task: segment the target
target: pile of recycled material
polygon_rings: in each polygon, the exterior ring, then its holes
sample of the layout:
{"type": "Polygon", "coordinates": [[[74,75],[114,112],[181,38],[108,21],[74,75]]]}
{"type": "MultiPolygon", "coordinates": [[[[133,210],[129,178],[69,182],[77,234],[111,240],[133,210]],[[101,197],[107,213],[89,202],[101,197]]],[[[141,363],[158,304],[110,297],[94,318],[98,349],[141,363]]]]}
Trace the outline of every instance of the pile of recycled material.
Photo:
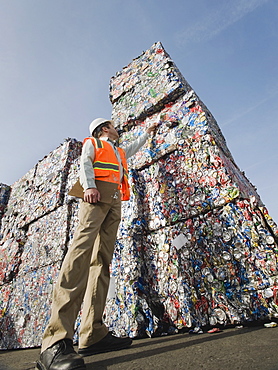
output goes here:
{"type": "Polygon", "coordinates": [[[112,265],[112,276],[114,291],[110,293],[106,308],[105,322],[120,336],[126,332],[132,337],[151,336],[174,333],[183,328],[235,324],[278,316],[277,226],[268,213],[254,187],[236,165],[216,121],[194,91],[183,78],[160,43],[155,43],[151,49],[133,61],[111,80],[110,91],[114,119],[123,132],[119,143],[124,146],[141,135],[152,122],[158,122],[157,132],[129,162],[131,183],[133,195],[130,201],[123,204],[123,215],[112,265]],[[140,103],[137,94],[138,90],[142,92],[140,103]],[[155,72],[156,78],[151,80],[155,72]]]}
{"type": "Polygon", "coordinates": [[[5,205],[0,234],[0,328],[0,348],[5,349],[34,347],[40,345],[43,332],[49,319],[53,287],[57,279],[61,264],[72,238],[77,221],[77,211],[79,202],[66,194],[78,178],[79,160],[82,144],[74,139],[67,139],[66,141],[36,164],[28,173],[12,185],[9,199],[5,205]]]}

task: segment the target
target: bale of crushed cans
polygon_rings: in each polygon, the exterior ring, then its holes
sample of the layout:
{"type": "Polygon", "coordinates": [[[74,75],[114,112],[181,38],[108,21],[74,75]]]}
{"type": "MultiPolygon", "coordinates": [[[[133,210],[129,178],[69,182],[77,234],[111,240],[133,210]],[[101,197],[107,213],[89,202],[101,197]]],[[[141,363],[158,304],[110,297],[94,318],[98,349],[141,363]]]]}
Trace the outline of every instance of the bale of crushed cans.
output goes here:
{"type": "Polygon", "coordinates": [[[7,212],[18,219],[18,226],[22,228],[37,219],[52,211],[63,204],[68,175],[75,159],[80,154],[81,148],[81,144],[74,139],[66,139],[64,143],[47,155],[41,160],[23,177],[13,184],[7,209],[7,212]]]}
{"type": "MultiPolygon", "coordinates": [[[[142,134],[152,122],[159,122],[156,135],[150,138],[135,156],[129,159],[129,179],[132,191],[130,201],[122,203],[122,217],[111,267],[111,282],[104,317],[106,325],[119,336],[127,334],[131,337],[157,336],[176,333],[180,330],[198,330],[203,327],[232,325],[269,318],[278,318],[277,226],[268,213],[255,188],[236,165],[215,119],[179,71],[160,43],[157,43],[110,79],[110,97],[113,108],[112,116],[121,133],[120,144],[124,146],[142,134]]],[[[74,139],[67,139],[64,143],[40,161],[24,176],[9,188],[5,200],[0,202],[4,210],[0,233],[0,349],[25,348],[39,346],[44,329],[49,319],[53,286],[57,279],[60,266],[70,244],[78,221],[79,200],[67,194],[77,179],[82,144],[74,139]]],[[[80,321],[80,313],[76,322],[75,340],[77,340],[80,321]]]]}
{"type": "Polygon", "coordinates": [[[0,183],[0,227],[1,225],[2,218],[5,212],[9,198],[11,189],[10,186],[2,183],[0,183]]]}
{"type": "Polygon", "coordinates": [[[0,212],[1,214],[4,213],[5,210],[7,205],[10,194],[10,190],[11,190],[10,186],[2,183],[0,183],[0,212]]]}

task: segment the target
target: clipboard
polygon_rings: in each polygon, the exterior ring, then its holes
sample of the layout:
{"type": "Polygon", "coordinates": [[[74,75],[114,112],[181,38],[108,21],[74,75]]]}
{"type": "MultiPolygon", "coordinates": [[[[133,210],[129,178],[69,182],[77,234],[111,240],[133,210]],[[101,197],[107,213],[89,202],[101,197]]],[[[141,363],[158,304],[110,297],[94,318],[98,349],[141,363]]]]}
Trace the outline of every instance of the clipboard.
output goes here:
{"type": "MultiPolygon", "coordinates": [[[[100,193],[101,198],[100,202],[107,203],[111,204],[116,194],[118,195],[117,198],[121,199],[121,196],[118,184],[106,182],[105,181],[95,180],[96,186],[100,193]]],[[[84,190],[79,180],[78,180],[69,191],[68,194],[75,197],[80,198],[84,200],[84,190]]]]}
{"type": "Polygon", "coordinates": [[[73,186],[68,193],[71,196],[75,196],[75,197],[84,199],[84,190],[80,183],[79,178],[78,180],[73,186]]]}

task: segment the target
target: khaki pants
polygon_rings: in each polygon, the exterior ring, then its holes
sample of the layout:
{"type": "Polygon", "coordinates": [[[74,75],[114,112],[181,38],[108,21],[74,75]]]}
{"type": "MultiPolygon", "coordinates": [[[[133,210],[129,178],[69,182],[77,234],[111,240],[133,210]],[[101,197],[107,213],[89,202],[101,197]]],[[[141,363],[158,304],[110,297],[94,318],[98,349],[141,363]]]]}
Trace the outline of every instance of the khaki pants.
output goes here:
{"type": "Polygon", "coordinates": [[[81,348],[87,347],[101,340],[108,332],[108,330],[102,321],[102,317],[105,305],[110,280],[109,266],[113,255],[118,227],[121,217],[121,202],[120,197],[117,199],[111,199],[110,203],[104,203],[100,202],[93,204],[81,201],[79,215],[79,224],[75,233],[72,244],[67,253],[63,262],[57,283],[54,289],[53,297],[51,318],[45,331],[42,343],[42,352],[46,349],[58,341],[67,338],[73,339],[74,331],[74,324],[83,301],[84,302],[80,329],[79,346],[81,348]]]}

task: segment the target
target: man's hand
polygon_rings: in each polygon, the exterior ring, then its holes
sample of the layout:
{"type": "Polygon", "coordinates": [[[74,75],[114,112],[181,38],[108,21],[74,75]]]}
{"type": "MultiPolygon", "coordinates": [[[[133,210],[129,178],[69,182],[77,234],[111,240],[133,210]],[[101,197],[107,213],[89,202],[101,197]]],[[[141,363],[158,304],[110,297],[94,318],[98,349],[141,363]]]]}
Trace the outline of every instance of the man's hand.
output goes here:
{"type": "Polygon", "coordinates": [[[151,127],[150,125],[146,130],[146,132],[150,134],[151,132],[155,132],[155,130],[156,130],[159,123],[160,122],[156,122],[152,124],[151,123],[151,127]]]}
{"type": "Polygon", "coordinates": [[[100,194],[97,188],[88,188],[90,189],[86,189],[84,193],[84,201],[90,203],[98,203],[96,202],[100,201],[100,194]]]}

